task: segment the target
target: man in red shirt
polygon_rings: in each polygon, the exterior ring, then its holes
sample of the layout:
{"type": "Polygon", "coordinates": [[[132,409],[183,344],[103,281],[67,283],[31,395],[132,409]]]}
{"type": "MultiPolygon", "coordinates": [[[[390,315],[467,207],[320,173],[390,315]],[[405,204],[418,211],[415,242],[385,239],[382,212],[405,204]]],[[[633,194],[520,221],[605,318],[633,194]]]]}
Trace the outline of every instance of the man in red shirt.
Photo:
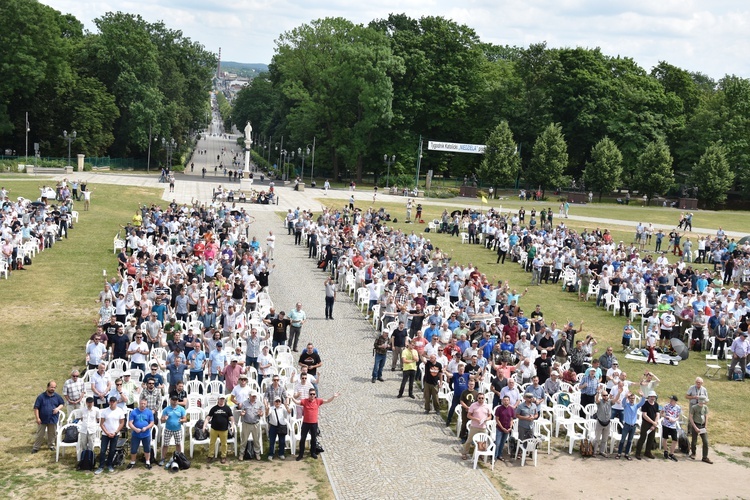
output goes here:
{"type": "Polygon", "coordinates": [[[317,446],[318,420],[319,407],[325,404],[331,402],[340,395],[337,391],[333,396],[326,400],[316,397],[317,391],[314,388],[309,390],[309,398],[294,402],[303,407],[303,416],[301,430],[301,436],[299,446],[299,452],[296,458],[297,461],[302,460],[304,453],[306,440],[309,432],[311,436],[311,444],[310,457],[316,460],[318,456],[316,452],[317,446]]]}

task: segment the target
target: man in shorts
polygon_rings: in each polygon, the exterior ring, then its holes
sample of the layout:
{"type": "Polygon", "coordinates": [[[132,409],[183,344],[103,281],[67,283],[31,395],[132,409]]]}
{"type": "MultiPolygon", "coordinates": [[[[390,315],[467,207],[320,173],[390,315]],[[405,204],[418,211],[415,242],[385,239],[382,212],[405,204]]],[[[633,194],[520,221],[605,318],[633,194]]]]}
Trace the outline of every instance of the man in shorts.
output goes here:
{"type": "Polygon", "coordinates": [[[177,452],[182,452],[183,432],[183,425],[186,421],[186,409],[178,404],[179,397],[175,394],[170,397],[170,405],[163,410],[161,418],[161,422],[165,425],[164,434],[164,438],[162,442],[162,458],[158,466],[163,466],[165,462],[164,457],[166,456],[167,448],[174,439],[175,448],[177,452]]]}
{"type": "Polygon", "coordinates": [[[661,433],[663,454],[665,459],[669,459],[673,461],[678,461],[674,454],[674,452],[678,444],[678,439],[677,428],[682,411],[680,406],[677,404],[678,400],[677,395],[672,395],[668,404],[664,405],[661,411],[662,421],[662,426],[661,433]],[[672,441],[668,452],[667,450],[667,441],[670,437],[672,441]]]}

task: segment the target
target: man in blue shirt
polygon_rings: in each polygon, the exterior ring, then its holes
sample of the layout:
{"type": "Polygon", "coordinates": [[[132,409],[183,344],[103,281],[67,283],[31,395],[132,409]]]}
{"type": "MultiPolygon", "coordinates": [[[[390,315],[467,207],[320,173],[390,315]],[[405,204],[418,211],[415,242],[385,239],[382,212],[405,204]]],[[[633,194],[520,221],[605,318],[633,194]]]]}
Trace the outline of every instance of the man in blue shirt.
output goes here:
{"type": "Polygon", "coordinates": [[[46,433],[47,441],[50,450],[54,450],[54,446],[56,439],[57,426],[59,418],[59,413],[63,408],[65,403],[62,397],[56,393],[57,383],[52,379],[47,385],[46,391],[40,394],[36,399],[34,405],[34,411],[36,422],[38,426],[35,441],[32,449],[32,453],[37,453],[42,444],[46,433]]]}
{"type": "MultiPolygon", "coordinates": [[[[176,452],[182,452],[183,432],[183,425],[186,420],[186,409],[178,404],[178,396],[173,394],[170,398],[170,405],[165,408],[162,413],[161,421],[165,426],[161,457],[166,456],[167,449],[171,441],[174,440],[176,452]]],[[[165,461],[163,457],[159,463],[159,466],[163,466],[165,461]]]]}
{"type": "Polygon", "coordinates": [[[595,396],[598,388],[599,380],[595,375],[596,369],[593,367],[589,367],[585,375],[581,379],[578,386],[581,392],[581,407],[585,407],[586,405],[595,403],[595,396]]]}
{"type": "Polygon", "coordinates": [[[635,400],[635,394],[627,392],[622,404],[623,408],[623,417],[621,437],[616,458],[619,459],[623,452],[624,446],[625,458],[629,461],[633,459],[629,456],[636,427],[638,410],[645,404],[647,398],[643,397],[636,405],[635,400]]]}
{"type": "Polygon", "coordinates": [[[439,330],[435,321],[430,321],[430,326],[425,330],[424,334],[424,338],[429,342],[431,342],[432,337],[436,335],[437,335],[439,339],[439,330]]]}
{"type": "Polygon", "coordinates": [[[190,370],[190,380],[198,380],[203,381],[203,375],[206,362],[206,358],[205,353],[202,349],[193,349],[188,356],[188,363],[190,370]]]}
{"type": "Polygon", "coordinates": [[[135,467],[137,453],[139,445],[143,447],[146,465],[146,469],[151,469],[150,457],[151,453],[151,430],[154,425],[154,416],[152,411],[147,406],[147,399],[142,397],[139,402],[139,406],[131,411],[129,415],[129,427],[132,431],[131,436],[131,453],[130,462],[126,469],[131,469],[135,467]]]}
{"type": "Polygon", "coordinates": [[[210,372],[210,376],[211,380],[223,380],[223,376],[222,374],[224,369],[228,364],[227,357],[223,350],[223,345],[220,341],[216,343],[216,348],[209,355],[208,361],[210,372]]]}

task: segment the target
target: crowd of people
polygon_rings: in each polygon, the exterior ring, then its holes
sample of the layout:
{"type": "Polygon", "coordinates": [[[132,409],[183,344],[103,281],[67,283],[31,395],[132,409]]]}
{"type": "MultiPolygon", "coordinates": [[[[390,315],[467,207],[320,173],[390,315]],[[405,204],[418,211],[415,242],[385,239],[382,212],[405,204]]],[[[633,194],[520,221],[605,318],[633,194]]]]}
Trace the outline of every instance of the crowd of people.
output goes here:
{"type": "MultiPolygon", "coordinates": [[[[351,204],[340,209],[324,208],[321,214],[291,209],[287,216],[288,230],[298,244],[307,244],[310,258],[318,256],[319,268],[336,274],[340,286],[353,287],[383,330],[374,340],[372,382],[382,381],[389,351],[392,355],[391,370],[402,370],[402,381],[397,397],[415,397],[414,380],[421,381],[425,413],[438,410],[438,393],[450,401],[446,425],[460,413],[459,435],[465,446],[462,455],[467,458],[475,432],[496,431],[496,458],[503,458],[503,446],[509,439],[512,424],[518,440],[540,437],[537,424],[547,408],[576,399],[583,415],[597,421],[590,434],[601,454],[606,456],[610,422],[615,420],[623,435],[617,456],[629,459],[635,429],[642,429],[634,457],[652,457],[653,439],[648,426],[659,426],[662,436],[673,439],[664,457],[673,460],[678,425],[693,436],[691,459],[695,457],[695,440],[704,439],[704,461],[711,463],[707,456],[707,393],[700,380],[695,383],[704,392],[690,399],[690,411],[677,412],[677,396],[661,407],[655,404],[658,378],[649,370],[634,387],[620,368],[612,345],[599,357],[594,334],[582,335],[584,325],[548,323],[539,303],[527,317],[520,302],[529,289],[517,290],[507,282],[491,283],[475,266],[455,263],[425,236],[386,227],[381,211],[352,209],[351,204]]],[[[638,225],[634,244],[614,243],[607,231],[571,231],[562,222],[553,228],[553,214],[545,209],[537,224],[533,208],[526,226],[525,213],[501,214],[494,211],[454,214],[455,225],[475,226],[486,248],[509,255],[512,261],[526,260],[525,268],[532,274],[531,285],[559,281],[565,268],[574,271],[573,289],[586,299],[589,285],[599,286],[598,300],[608,293],[620,299],[623,315],[629,315],[628,304],[634,300],[647,325],[669,339],[674,333],[665,333],[660,314],[670,310],[692,309],[706,316],[708,338],[734,337],[732,356],[737,365],[745,364],[747,349],[748,306],[747,286],[738,286],[748,259],[748,244],[740,247],[720,233],[705,240],[713,258],[726,274],[726,262],[737,262],[729,277],[733,282],[707,285],[708,271],[693,270],[687,258],[672,264],[663,256],[641,255],[636,244],[649,226],[638,225]]],[[[629,319],[622,332],[627,333],[634,328],[629,319]]],[[[442,222],[448,224],[451,217],[445,212],[442,222]]]]}
{"type": "Polygon", "coordinates": [[[15,201],[11,200],[11,191],[4,186],[0,188],[0,251],[1,255],[0,274],[7,278],[15,271],[24,269],[31,263],[33,256],[37,253],[53,246],[57,241],[68,238],[69,231],[74,228],[74,215],[77,220],[77,214],[74,210],[74,201],[84,200],[84,209],[88,210],[91,193],[85,182],[64,179],[56,184],[54,188],[47,186],[40,186],[40,197],[34,201],[18,196],[15,201]]]}
{"type": "Polygon", "coordinates": [[[34,405],[40,430],[32,451],[37,452],[43,444],[45,431],[50,449],[56,442],[50,428],[65,424],[60,419],[62,409],[77,422],[79,452],[100,445],[98,473],[114,470],[115,451],[120,435],[129,436],[131,457],[127,468],[135,468],[138,449],[142,447],[147,470],[151,468],[157,449],[154,436],[162,438],[162,466],[168,446],[174,444],[179,453],[188,432],[206,430],[211,462],[216,440],[220,442],[219,459],[226,464],[228,443],[236,431],[241,443],[239,457],[260,459],[262,432],[266,429],[269,441],[268,461],[275,456],[283,460],[290,436],[299,461],[303,458],[309,435],[311,458],[318,458],[318,408],[338,397],[338,392],[326,400],[317,396],[322,359],[312,343],[305,343],[301,353],[298,348],[306,316],[299,302],[289,314],[274,309],[269,292],[269,276],[274,272],[273,251],[275,236],[270,231],[263,246],[251,230],[252,217],[242,209],[237,211],[222,203],[180,205],[173,201],[167,206],[141,205],[124,227],[126,245],[117,256],[118,275],[107,280],[96,301],[99,307],[95,330],[86,345],[85,372],[74,367],[59,396],[53,380],[34,405]],[[52,405],[63,400],[62,408],[52,405]]]}

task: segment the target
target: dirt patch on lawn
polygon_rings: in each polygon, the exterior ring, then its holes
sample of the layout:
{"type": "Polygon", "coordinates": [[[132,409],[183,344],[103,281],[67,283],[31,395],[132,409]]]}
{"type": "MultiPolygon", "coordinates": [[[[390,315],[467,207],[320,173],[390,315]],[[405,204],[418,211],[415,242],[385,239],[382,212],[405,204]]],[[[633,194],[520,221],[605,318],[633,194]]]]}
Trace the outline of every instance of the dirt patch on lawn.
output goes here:
{"type": "Polygon", "coordinates": [[[30,468],[6,478],[2,483],[6,498],[23,498],[50,499],[55,498],[98,499],[125,494],[128,498],[148,500],[155,497],[190,498],[210,497],[215,498],[226,498],[230,497],[315,499],[332,497],[322,463],[307,460],[300,462],[288,459],[284,461],[251,461],[241,462],[230,458],[228,465],[199,463],[197,460],[189,470],[172,473],[156,466],[148,472],[140,462],[132,471],[121,467],[111,474],[105,472],[97,477],[91,472],[77,472],[60,465],[47,468],[30,468]],[[315,480],[322,475],[323,483],[315,480]]]}
{"type": "Polygon", "coordinates": [[[750,498],[746,482],[750,467],[750,449],[723,445],[712,446],[709,455],[712,465],[700,461],[700,447],[699,443],[697,461],[690,460],[687,455],[677,452],[678,463],[664,459],[661,451],[654,452],[656,459],[631,460],[598,457],[583,459],[576,449],[572,455],[554,450],[548,456],[545,450],[539,452],[537,468],[533,466],[533,460],[528,460],[523,468],[519,461],[496,462],[494,472],[486,469],[487,474],[494,480],[504,498],[531,499],[553,498],[557,500],[588,498],[636,499],[667,498],[686,495],[692,498],[714,499],[718,498],[737,499],[750,498]]]}

